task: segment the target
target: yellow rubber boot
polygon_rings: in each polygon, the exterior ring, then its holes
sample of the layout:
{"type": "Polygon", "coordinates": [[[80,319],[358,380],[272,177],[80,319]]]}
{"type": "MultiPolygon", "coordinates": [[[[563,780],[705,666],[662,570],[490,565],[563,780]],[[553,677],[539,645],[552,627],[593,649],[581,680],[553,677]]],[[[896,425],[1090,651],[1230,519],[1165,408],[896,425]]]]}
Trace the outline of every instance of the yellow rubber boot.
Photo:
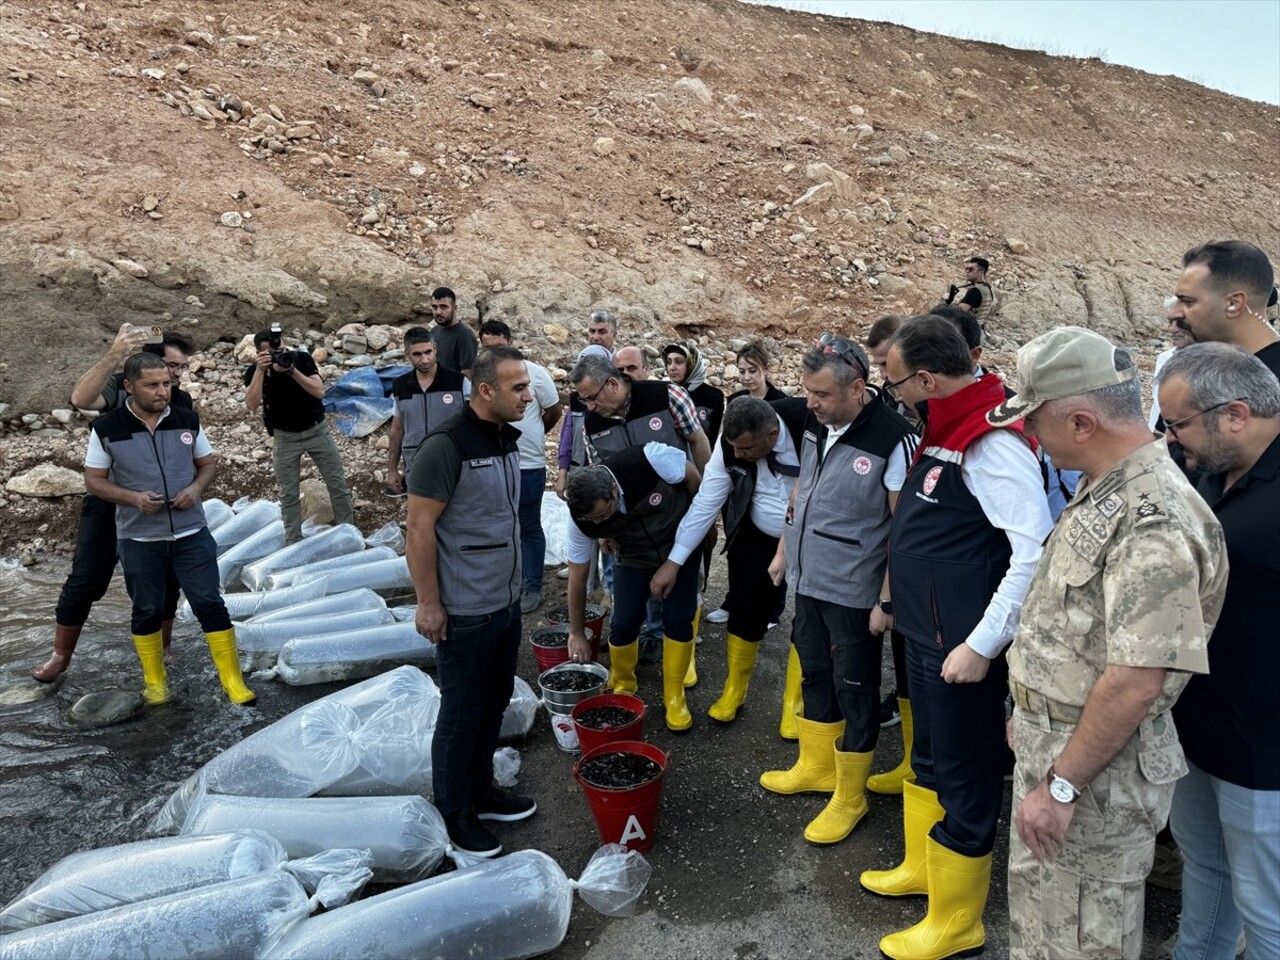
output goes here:
{"type": "Polygon", "coordinates": [[[609,645],[609,673],[606,683],[607,688],[615,693],[635,694],[637,690],[636,669],[639,653],[639,644],[638,640],[622,646],[609,645]]]}
{"type": "Polygon", "coordinates": [[[903,742],[903,757],[900,763],[890,771],[870,777],[867,783],[867,789],[874,793],[886,795],[899,795],[903,793],[903,784],[909,780],[914,780],[914,773],[911,767],[911,753],[913,738],[913,716],[909,700],[905,698],[898,698],[903,742]]]}
{"type": "Polygon", "coordinates": [[[834,754],[836,783],[832,798],[824,809],[804,830],[804,839],[815,844],[835,844],[845,839],[869,811],[865,795],[865,788],[873,757],[873,752],[856,753],[836,750],[834,754]]]}
{"type": "Polygon", "coordinates": [[[761,786],[772,792],[787,795],[804,792],[832,793],[836,788],[835,745],[844,734],[845,720],[832,723],[821,723],[797,717],[799,732],[799,757],[790,770],[765,772],[760,779],[761,786]]]}
{"type": "Polygon", "coordinates": [[[982,918],[988,895],[992,865],[991,853],[979,858],[967,857],[945,848],[931,838],[926,838],[926,853],[929,906],[924,919],[908,929],[885,936],[879,943],[880,951],[893,960],[939,960],[943,958],[968,957],[981,953],[986,938],[982,918]]]}
{"type": "Polygon", "coordinates": [[[932,827],[943,819],[945,813],[938,800],[937,793],[907,780],[904,785],[903,798],[903,824],[905,852],[903,862],[890,870],[867,870],[860,875],[860,884],[869,891],[882,896],[895,897],[928,894],[925,849],[925,842],[932,827]]]}
{"type": "Polygon", "coordinates": [[[726,638],[727,677],[721,697],[708,709],[708,714],[712,719],[725,723],[733,723],[744,701],[755,665],[759,644],[746,641],[730,633],[726,638]]]}
{"type": "Polygon", "coordinates": [[[796,647],[790,645],[787,664],[779,734],[783,739],[796,740],[799,736],[799,730],[796,719],[803,716],[802,681],[802,672],[796,647]]]}
{"type": "Polygon", "coordinates": [[[141,664],[144,682],[143,697],[146,702],[153,705],[165,703],[169,698],[169,691],[167,685],[167,676],[163,656],[162,636],[160,632],[147,635],[133,635],[133,641],[141,664]]]}
{"type": "Polygon", "coordinates": [[[248,704],[255,700],[256,696],[244,683],[238,656],[234,627],[225,630],[207,633],[206,638],[212,659],[217,670],[221,684],[229,700],[236,704],[248,704]]]}
{"type": "MultiPolygon", "coordinates": [[[[682,684],[687,689],[695,687],[699,681],[696,669],[696,650],[690,656],[688,668],[682,684]]],[[[702,612],[702,606],[700,601],[695,612],[692,628],[693,644],[700,642],[699,629],[702,612]]]]}
{"type": "Polygon", "coordinates": [[[681,732],[689,730],[692,725],[692,717],[687,705],[685,693],[685,681],[693,657],[694,645],[692,641],[686,642],[676,641],[664,636],[663,659],[663,680],[667,727],[672,731],[681,732]]]}

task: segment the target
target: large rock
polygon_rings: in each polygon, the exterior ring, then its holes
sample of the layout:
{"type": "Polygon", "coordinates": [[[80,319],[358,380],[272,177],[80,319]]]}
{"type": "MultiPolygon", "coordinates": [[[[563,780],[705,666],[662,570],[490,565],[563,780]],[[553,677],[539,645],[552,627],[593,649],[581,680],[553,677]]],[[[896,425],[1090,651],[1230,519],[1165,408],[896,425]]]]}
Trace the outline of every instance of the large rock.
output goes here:
{"type": "Polygon", "coordinates": [[[58,497],[82,494],[86,491],[82,473],[48,463],[43,463],[22,474],[10,478],[5,487],[6,491],[29,497],[58,497]]]}
{"type": "Polygon", "coordinates": [[[334,520],[334,515],[327,488],[321,480],[310,478],[302,481],[300,485],[302,516],[304,521],[309,519],[318,524],[331,524],[334,520]]]}

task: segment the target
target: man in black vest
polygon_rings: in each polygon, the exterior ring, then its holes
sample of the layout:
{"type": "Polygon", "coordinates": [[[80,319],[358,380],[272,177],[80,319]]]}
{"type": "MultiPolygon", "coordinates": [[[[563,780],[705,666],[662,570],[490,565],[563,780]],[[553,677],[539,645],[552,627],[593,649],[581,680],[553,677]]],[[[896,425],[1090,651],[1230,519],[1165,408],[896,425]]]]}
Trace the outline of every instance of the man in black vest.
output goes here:
{"type": "Polygon", "coordinates": [[[404,351],[413,369],[392,381],[391,392],[395,405],[390,427],[388,456],[387,494],[396,497],[405,496],[404,478],[410,471],[416,451],[431,430],[460,411],[463,403],[464,380],[461,373],[446,368],[437,363],[437,348],[430,331],[423,327],[413,327],[406,331],[404,338],[404,351]],[[403,474],[399,468],[402,455],[404,462],[403,474]]]}
{"type": "Polygon", "coordinates": [[[522,353],[511,346],[481,351],[474,364],[471,398],[463,411],[434,429],[419,449],[409,481],[406,555],[418,600],[416,620],[419,631],[435,645],[441,701],[432,749],[434,803],[444,817],[453,846],[481,856],[497,856],[502,847],[480,820],[511,822],[534,815],[536,802],[503,793],[494,786],[492,761],[504,713],[512,694],[521,632],[520,465],[515,424],[531,401],[530,382],[522,353]]]}
{"type": "Polygon", "coordinates": [[[792,637],[803,673],[804,718],[799,718],[799,756],[791,769],[764,772],[760,785],[775,793],[830,792],[831,802],[803,831],[807,841],[825,845],[843,840],[869,811],[864,792],[879,731],[881,639],[893,609],[888,603],[885,552],[891,515],[914,448],[915,435],[906,421],[866,390],[869,362],[861,347],[846,338],[826,334],[802,357],[802,376],[809,412],[800,446],[800,476],[792,492],[790,513],[769,572],[779,584],[784,572],[795,591],[795,618],[792,637]]]}
{"type": "MultiPolygon", "coordinates": [[[[92,605],[105,595],[117,564],[115,506],[86,492],[83,502],[72,568],[60,592],[56,612],[54,646],[52,655],[32,676],[43,684],[55,681],[67,668],[92,605]]],[[[71,396],[72,404],[81,410],[111,410],[123,404],[126,397],[122,374],[118,369],[125,359],[139,350],[160,356],[169,371],[170,402],[175,409],[193,409],[191,397],[180,389],[181,377],[189,368],[189,358],[195,351],[195,343],[177,332],[165,330],[159,343],[148,343],[150,328],[124,323],[106,354],[75,382],[71,396]]],[[[176,579],[169,577],[161,625],[163,651],[169,655],[179,590],[176,579]]]]}
{"type": "Polygon", "coordinates": [[[239,666],[234,629],[220,594],[215,543],[206,525],[200,498],[216,473],[216,458],[194,411],[170,406],[170,372],[164,360],[149,353],[137,353],[125,360],[123,381],[129,396],[125,403],[93,422],[85,463],[85,482],[89,493],[116,506],[117,542],[127,590],[133,602],[131,627],[144,678],[144,698],[151,704],[165,703],[169,698],[160,627],[166,599],[166,582],[171,576],[177,579],[203,629],[224,690],[231,701],[238,704],[254,701],[254,694],[244,684],[239,666]]]}
{"type": "Polygon", "coordinates": [[[325,416],[323,401],[324,387],[315,362],[306,351],[286,348],[273,349],[272,342],[280,343],[278,327],[257,332],[253,338],[258,357],[244,371],[245,404],[251,414],[261,406],[268,434],[273,437],[272,464],[278,487],[287,543],[293,543],[301,539],[302,512],[300,490],[302,456],[308,454],[321,475],[329,495],[336,524],[354,524],[353,504],[340,455],[325,416]]]}
{"type": "Polygon", "coordinates": [[[1019,610],[1051,524],[1038,460],[1020,428],[994,429],[985,415],[1005,400],[1004,385],[995,373],[976,378],[968,346],[952,322],[937,316],[914,317],[895,334],[887,357],[888,389],[920,412],[926,428],[891,521],[889,565],[893,625],[904,635],[915,729],[911,757],[916,780],[903,784],[905,860],[892,870],[863,872],[861,884],[884,897],[928,894],[928,913],[918,925],[882,938],[879,949],[894,960],[948,956],[983,944],[982,916],[990,881],[991,857],[1003,795],[1004,707],[1007,690],[1004,651],[1017,629],[1019,610]]]}
{"type": "Polygon", "coordinates": [[[755,665],[758,648],[780,599],[785,599],[786,583],[774,584],[767,569],[776,552],[792,490],[800,471],[800,440],[807,411],[803,399],[786,399],[772,403],[745,395],[730,402],[725,415],[721,436],[694,500],[678,528],[672,549],[653,579],[654,591],[663,596],[670,592],[690,557],[698,554],[707,532],[714,525],[717,513],[723,511],[730,592],[738,599],[729,610],[726,643],[728,673],[722,695],[707,713],[715,720],[731,724],[742,706],[755,665]]]}
{"type": "MultiPolygon", "coordinates": [[[[670,551],[677,530],[702,477],[681,449],[655,442],[603,454],[601,462],[572,472],[565,495],[574,524],[569,531],[569,567],[570,655],[576,660],[586,661],[591,653],[585,634],[586,576],[592,542],[598,540],[609,543],[614,552],[614,604],[610,625],[610,688],[616,692],[635,693],[639,630],[645,618],[647,599],[657,593],[653,578],[670,551]]],[[[698,573],[696,565],[680,572],[663,603],[663,677],[667,727],[676,732],[688,730],[693,723],[685,698],[685,680],[693,653],[693,620],[697,605],[698,573]]]]}

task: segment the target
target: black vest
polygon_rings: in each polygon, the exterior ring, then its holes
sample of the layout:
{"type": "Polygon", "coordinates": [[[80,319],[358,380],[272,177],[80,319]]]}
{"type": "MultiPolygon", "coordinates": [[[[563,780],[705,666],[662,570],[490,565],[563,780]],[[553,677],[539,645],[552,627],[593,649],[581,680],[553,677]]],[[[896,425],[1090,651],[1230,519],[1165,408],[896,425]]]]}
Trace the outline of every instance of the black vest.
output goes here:
{"type": "MultiPolygon", "coordinates": [[[[757,462],[738,458],[728,440],[722,437],[720,441],[725,468],[732,485],[729,495],[722,509],[725,533],[725,553],[729,548],[743,519],[749,516],[757,478],[757,462]]],[[[778,415],[790,436],[798,458],[801,452],[804,426],[808,413],[806,400],[802,398],[787,398],[782,394],[782,399],[770,403],[778,415]]]]}
{"type": "Polygon", "coordinates": [[[575,522],[586,537],[613,539],[617,548],[617,563],[628,568],[655,569],[668,558],[679,525],[693,498],[683,486],[672,486],[661,479],[646,459],[643,446],[635,446],[621,451],[605,454],[601,462],[610,470],[621,489],[625,512],[620,509],[604,523],[593,523],[575,518],[575,522]]]}
{"type": "Polygon", "coordinates": [[[668,383],[659,381],[629,381],[631,393],[627,412],[623,420],[612,419],[591,411],[583,411],[582,429],[575,434],[571,462],[575,467],[587,464],[587,449],[588,445],[601,455],[654,441],[666,444],[687,452],[688,444],[675,428],[669,405],[668,383]]]}

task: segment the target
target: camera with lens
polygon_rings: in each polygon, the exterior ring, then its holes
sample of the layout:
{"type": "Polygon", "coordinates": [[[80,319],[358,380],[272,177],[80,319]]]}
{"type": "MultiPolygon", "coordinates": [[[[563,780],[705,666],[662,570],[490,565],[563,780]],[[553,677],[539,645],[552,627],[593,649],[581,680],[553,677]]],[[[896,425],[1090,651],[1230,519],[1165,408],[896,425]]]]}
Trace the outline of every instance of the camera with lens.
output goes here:
{"type": "Polygon", "coordinates": [[[287,370],[292,368],[294,364],[294,350],[283,347],[282,328],[280,322],[270,324],[268,341],[272,362],[276,365],[287,370]]]}

